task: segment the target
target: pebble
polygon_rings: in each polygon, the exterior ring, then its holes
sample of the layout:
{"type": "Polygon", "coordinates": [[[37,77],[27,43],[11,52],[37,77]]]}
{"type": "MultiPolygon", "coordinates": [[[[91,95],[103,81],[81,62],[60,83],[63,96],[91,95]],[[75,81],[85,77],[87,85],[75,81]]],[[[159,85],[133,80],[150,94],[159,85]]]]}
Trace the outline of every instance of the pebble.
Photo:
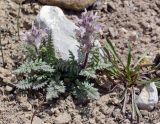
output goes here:
{"type": "Polygon", "coordinates": [[[54,119],[55,123],[56,124],[66,124],[70,122],[71,121],[71,117],[70,114],[69,114],[65,112],[63,113],[62,113],[57,117],[54,119]]]}
{"type": "Polygon", "coordinates": [[[44,124],[44,121],[38,117],[36,115],[33,120],[32,124],[44,124]]]}
{"type": "Polygon", "coordinates": [[[140,110],[141,114],[144,116],[148,116],[149,112],[145,110],[140,110]]]}
{"type": "Polygon", "coordinates": [[[58,117],[60,113],[61,112],[57,109],[59,108],[52,108],[51,111],[54,115],[56,117],[58,117]]]}
{"type": "Polygon", "coordinates": [[[13,91],[13,87],[7,86],[6,85],[5,90],[6,92],[10,92],[13,91]]]}
{"type": "Polygon", "coordinates": [[[158,92],[154,82],[153,82],[149,84],[143,88],[140,94],[136,100],[137,105],[139,108],[140,109],[146,110],[150,111],[154,109],[155,105],[157,105],[158,101],[158,92]]]}
{"type": "Polygon", "coordinates": [[[111,27],[110,26],[108,30],[109,32],[109,33],[112,38],[116,38],[118,35],[118,31],[111,27]]]}

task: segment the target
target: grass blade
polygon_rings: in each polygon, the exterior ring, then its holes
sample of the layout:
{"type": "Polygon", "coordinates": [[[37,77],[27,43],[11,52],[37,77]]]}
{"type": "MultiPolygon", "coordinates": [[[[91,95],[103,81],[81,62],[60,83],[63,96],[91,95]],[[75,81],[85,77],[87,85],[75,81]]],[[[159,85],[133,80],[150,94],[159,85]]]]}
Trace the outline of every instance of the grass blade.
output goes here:
{"type": "Polygon", "coordinates": [[[130,67],[132,58],[131,51],[131,46],[129,44],[128,55],[127,62],[127,66],[126,67],[128,73],[130,71],[130,67]]]}
{"type": "Polygon", "coordinates": [[[116,51],[112,43],[109,39],[105,39],[107,40],[106,46],[105,44],[105,49],[107,49],[111,52],[114,57],[118,59],[118,61],[123,65],[121,66],[125,67],[122,61],[116,51]]]}
{"type": "Polygon", "coordinates": [[[144,54],[142,54],[140,58],[136,63],[133,68],[136,68],[139,64],[145,57],[147,53],[147,51],[145,51],[144,54]]]}

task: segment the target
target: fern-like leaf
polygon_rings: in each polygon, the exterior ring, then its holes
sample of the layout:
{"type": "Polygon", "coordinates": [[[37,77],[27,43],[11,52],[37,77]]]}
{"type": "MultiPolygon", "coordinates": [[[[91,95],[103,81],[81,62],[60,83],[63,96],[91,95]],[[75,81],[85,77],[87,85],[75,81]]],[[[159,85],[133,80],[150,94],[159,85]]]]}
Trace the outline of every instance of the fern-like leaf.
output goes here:
{"type": "Polygon", "coordinates": [[[51,85],[48,85],[46,99],[50,100],[51,99],[59,97],[60,94],[65,92],[65,88],[62,81],[60,82],[51,81],[50,84],[51,85]]]}
{"type": "Polygon", "coordinates": [[[39,71],[50,72],[54,72],[54,69],[49,65],[45,62],[44,62],[40,59],[35,59],[37,60],[32,61],[34,60],[28,61],[27,61],[23,64],[16,70],[14,72],[18,74],[22,74],[26,73],[27,74],[31,73],[31,71],[39,71]]]}
{"type": "Polygon", "coordinates": [[[81,71],[79,75],[89,78],[97,79],[95,78],[97,78],[95,70],[91,68],[87,68],[82,70],[81,71]]]}
{"type": "Polygon", "coordinates": [[[16,84],[16,87],[23,90],[30,89],[31,89],[32,85],[32,79],[28,78],[25,79],[18,82],[20,83],[16,84]]]}
{"type": "Polygon", "coordinates": [[[100,95],[97,89],[93,87],[93,84],[90,84],[90,83],[86,81],[83,83],[82,83],[78,81],[77,80],[76,85],[77,85],[75,89],[75,93],[76,97],[80,100],[95,99],[99,99],[100,95]]]}

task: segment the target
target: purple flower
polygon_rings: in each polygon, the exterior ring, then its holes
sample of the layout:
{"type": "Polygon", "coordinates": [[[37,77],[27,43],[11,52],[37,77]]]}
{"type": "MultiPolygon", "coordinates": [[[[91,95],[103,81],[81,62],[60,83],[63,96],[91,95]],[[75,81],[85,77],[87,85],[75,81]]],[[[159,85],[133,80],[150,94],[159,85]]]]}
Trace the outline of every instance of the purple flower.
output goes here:
{"type": "Polygon", "coordinates": [[[45,39],[46,41],[48,37],[47,30],[46,29],[42,29],[38,27],[40,26],[35,26],[35,24],[33,24],[31,30],[30,30],[26,32],[21,34],[21,40],[35,46],[38,50],[42,41],[43,42],[45,39]]]}
{"type": "Polygon", "coordinates": [[[86,51],[86,52],[90,51],[90,50],[94,44],[95,39],[97,35],[101,30],[101,26],[97,24],[97,21],[99,17],[98,17],[96,12],[95,14],[91,11],[92,12],[87,12],[87,11],[86,9],[84,13],[82,13],[81,19],[78,19],[78,21],[77,26],[80,28],[75,30],[76,34],[77,37],[81,45],[82,49],[86,51]]]}

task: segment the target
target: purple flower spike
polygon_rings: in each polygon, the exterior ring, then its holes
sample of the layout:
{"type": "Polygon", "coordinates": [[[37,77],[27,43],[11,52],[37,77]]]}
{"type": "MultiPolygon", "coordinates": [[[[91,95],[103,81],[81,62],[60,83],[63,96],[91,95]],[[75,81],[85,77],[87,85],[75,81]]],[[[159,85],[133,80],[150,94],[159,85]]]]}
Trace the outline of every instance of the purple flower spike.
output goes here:
{"type": "Polygon", "coordinates": [[[79,28],[80,29],[76,30],[75,29],[77,37],[80,43],[83,50],[85,49],[86,52],[90,51],[91,48],[94,44],[95,39],[97,34],[101,31],[101,26],[97,24],[97,19],[100,17],[98,17],[96,12],[95,14],[92,12],[87,12],[86,8],[84,13],[82,13],[81,19],[78,19],[78,21],[77,25],[79,28]]]}
{"type": "Polygon", "coordinates": [[[35,24],[33,24],[31,30],[30,30],[26,32],[21,34],[21,40],[35,46],[38,50],[40,46],[40,45],[42,41],[47,40],[48,37],[47,30],[39,28],[38,26],[35,26],[35,24]]]}

